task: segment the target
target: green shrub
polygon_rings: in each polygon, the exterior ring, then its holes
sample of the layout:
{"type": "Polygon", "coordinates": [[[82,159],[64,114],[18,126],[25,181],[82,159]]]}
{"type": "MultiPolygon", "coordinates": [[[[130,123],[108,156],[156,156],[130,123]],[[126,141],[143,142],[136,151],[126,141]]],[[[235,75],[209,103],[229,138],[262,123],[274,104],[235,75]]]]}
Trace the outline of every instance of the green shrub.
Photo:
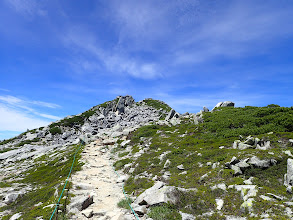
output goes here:
{"type": "Polygon", "coordinates": [[[171,206],[167,204],[164,204],[164,205],[152,207],[151,206],[150,211],[148,214],[149,217],[155,220],[167,220],[165,219],[172,220],[181,220],[182,217],[181,216],[179,212],[171,206]]]}
{"type": "Polygon", "coordinates": [[[142,101],[147,105],[152,107],[156,109],[162,109],[166,111],[170,111],[172,108],[168,105],[167,104],[162,102],[158,100],[150,99],[146,99],[142,101]]]}
{"type": "Polygon", "coordinates": [[[119,160],[115,162],[113,166],[114,166],[116,170],[119,170],[123,168],[125,164],[131,163],[133,161],[131,159],[127,158],[125,159],[119,160]]]}
{"type": "Polygon", "coordinates": [[[117,206],[121,208],[128,209],[130,209],[129,203],[130,204],[133,202],[132,199],[128,198],[127,199],[123,199],[118,202],[117,206]]]}
{"type": "Polygon", "coordinates": [[[62,134],[62,132],[60,128],[58,127],[51,127],[53,128],[49,128],[51,129],[49,130],[52,135],[58,134],[62,134]]]}

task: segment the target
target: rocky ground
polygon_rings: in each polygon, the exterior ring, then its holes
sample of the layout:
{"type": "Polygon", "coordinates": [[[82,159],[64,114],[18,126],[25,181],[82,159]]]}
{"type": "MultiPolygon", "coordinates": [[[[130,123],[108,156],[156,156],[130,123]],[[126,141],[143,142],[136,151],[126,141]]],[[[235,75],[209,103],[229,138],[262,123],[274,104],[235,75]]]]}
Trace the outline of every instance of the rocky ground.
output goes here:
{"type": "MultiPolygon", "coordinates": [[[[70,191],[77,196],[72,198],[71,204],[69,207],[68,212],[73,214],[70,219],[86,219],[90,218],[103,220],[110,219],[115,220],[130,219],[134,219],[130,213],[123,209],[117,207],[118,202],[124,198],[122,187],[123,182],[126,178],[123,176],[117,176],[112,165],[113,161],[111,160],[110,147],[112,145],[104,145],[102,140],[97,140],[85,146],[84,150],[82,153],[82,160],[85,164],[81,171],[75,173],[72,177],[73,189],[70,191]],[[93,201],[87,208],[82,211],[79,211],[82,209],[80,201],[83,201],[89,197],[91,197],[93,201]]],[[[111,139],[106,139],[105,142],[109,142],[111,139]]]]}
{"type": "Polygon", "coordinates": [[[292,205],[293,165],[293,129],[292,108],[283,108],[275,105],[259,108],[255,107],[235,108],[233,102],[219,102],[211,112],[205,107],[199,113],[193,114],[186,113],[180,114],[161,101],[148,99],[135,103],[131,96],[119,96],[115,100],[104,103],[76,116],[69,116],[46,127],[28,131],[12,139],[0,142],[0,218],[4,220],[29,219],[49,219],[64,185],[75,153],[81,140],[87,142],[77,154],[73,172],[60,203],[58,211],[58,219],[105,219],[130,220],[137,219],[129,208],[129,202],[140,220],[156,220],[169,219],[179,220],[208,219],[224,219],[229,220],[248,219],[293,219],[292,205]],[[123,187],[129,199],[124,199],[123,187]]]}

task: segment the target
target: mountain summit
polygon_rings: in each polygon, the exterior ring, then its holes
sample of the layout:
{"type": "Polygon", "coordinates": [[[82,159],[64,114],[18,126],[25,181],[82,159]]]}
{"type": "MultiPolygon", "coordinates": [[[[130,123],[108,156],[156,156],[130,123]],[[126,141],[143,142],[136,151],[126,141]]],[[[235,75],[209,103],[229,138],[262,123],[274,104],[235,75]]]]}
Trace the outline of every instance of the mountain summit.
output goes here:
{"type": "Polygon", "coordinates": [[[205,106],[201,112],[180,114],[160,100],[147,99],[137,102],[130,96],[119,96],[115,99],[93,107],[84,113],[64,118],[47,126],[28,131],[14,138],[0,142],[0,215],[2,219],[88,219],[115,219],[119,220],[136,219],[262,219],[289,219],[293,217],[291,208],[292,204],[293,162],[291,150],[293,146],[293,109],[271,105],[264,107],[251,107],[237,108],[233,102],[228,101],[220,102],[210,111],[205,106]]]}

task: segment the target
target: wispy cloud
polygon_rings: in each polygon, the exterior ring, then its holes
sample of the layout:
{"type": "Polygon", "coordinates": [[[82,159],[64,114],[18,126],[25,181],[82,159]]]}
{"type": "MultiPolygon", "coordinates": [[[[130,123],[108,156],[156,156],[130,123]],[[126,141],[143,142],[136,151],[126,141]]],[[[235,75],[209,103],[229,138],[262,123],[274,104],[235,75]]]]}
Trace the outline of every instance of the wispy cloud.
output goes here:
{"type": "Polygon", "coordinates": [[[9,92],[10,92],[10,90],[2,88],[0,88],[0,91],[9,92]]]}
{"type": "Polygon", "coordinates": [[[26,129],[31,129],[47,125],[51,121],[40,119],[29,114],[22,112],[24,111],[19,111],[15,109],[10,108],[4,105],[0,104],[0,130],[3,131],[7,130],[14,131],[24,132],[26,129]]]}
{"type": "Polygon", "coordinates": [[[93,70],[101,68],[101,65],[107,69],[112,75],[119,74],[125,74],[136,78],[147,79],[152,79],[159,78],[163,76],[157,63],[144,61],[144,60],[135,58],[135,56],[130,56],[126,51],[122,50],[118,50],[114,48],[103,48],[100,44],[99,40],[94,34],[94,33],[88,30],[83,27],[71,27],[66,35],[62,36],[63,41],[65,46],[71,50],[78,51],[82,51],[72,61],[73,67],[78,65],[80,69],[81,68],[85,70],[93,70]],[[82,57],[81,58],[82,54],[87,54],[82,57]],[[90,56],[92,58],[87,58],[90,56]]]}
{"type": "MultiPolygon", "coordinates": [[[[48,114],[39,113],[35,108],[36,106],[56,109],[54,108],[59,108],[62,106],[52,103],[40,101],[25,100],[14,96],[7,95],[5,96],[0,96],[0,104],[7,109],[10,108],[8,109],[14,110],[11,112],[16,112],[14,111],[21,112],[18,110],[25,110],[26,112],[26,118],[31,114],[36,115],[32,117],[39,116],[43,118],[44,118],[57,120],[61,118],[48,114]]],[[[0,117],[2,118],[1,114],[0,117]]]]}
{"type": "Polygon", "coordinates": [[[13,8],[16,12],[26,16],[35,16],[33,15],[45,16],[47,13],[47,11],[41,8],[40,5],[41,2],[36,0],[5,0],[5,2],[13,8]]]}

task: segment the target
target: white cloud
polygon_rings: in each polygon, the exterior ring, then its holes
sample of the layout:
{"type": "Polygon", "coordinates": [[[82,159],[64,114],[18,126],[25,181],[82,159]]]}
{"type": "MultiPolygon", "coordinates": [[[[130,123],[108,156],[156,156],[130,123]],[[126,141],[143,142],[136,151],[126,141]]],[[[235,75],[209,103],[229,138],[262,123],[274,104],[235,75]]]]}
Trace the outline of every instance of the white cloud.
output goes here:
{"type": "Polygon", "coordinates": [[[83,69],[87,70],[89,67],[91,71],[95,68],[99,68],[100,67],[99,63],[102,63],[106,68],[109,71],[113,74],[126,74],[136,78],[148,79],[152,79],[162,77],[162,75],[157,64],[153,62],[147,62],[130,57],[127,53],[112,49],[104,50],[99,44],[93,33],[80,27],[75,27],[70,30],[63,38],[64,45],[71,49],[75,50],[79,50],[88,54],[95,56],[96,64],[92,61],[87,60],[86,55],[80,62],[80,56],[75,60],[79,60],[78,62],[83,64],[83,69]]]}
{"type": "Polygon", "coordinates": [[[10,92],[10,90],[2,88],[0,88],[0,91],[9,92],[10,92]]]}
{"type": "Polygon", "coordinates": [[[211,59],[216,56],[223,56],[237,58],[249,55],[253,53],[254,55],[259,54],[268,53],[273,46],[281,40],[293,35],[293,26],[291,20],[291,16],[292,7],[284,8],[270,2],[266,4],[260,4],[256,2],[248,1],[242,1],[238,2],[234,2],[226,7],[222,7],[218,9],[204,20],[201,21],[201,25],[192,27],[176,40],[178,44],[174,44],[175,64],[188,63],[200,63],[211,59]]]}
{"type": "Polygon", "coordinates": [[[27,129],[31,129],[47,125],[51,122],[47,120],[44,120],[34,117],[31,115],[12,109],[0,104],[0,130],[4,131],[6,130],[23,132],[27,129]]]}
{"type": "Polygon", "coordinates": [[[56,104],[47,102],[39,101],[25,100],[14,96],[7,95],[5,96],[0,96],[0,103],[3,108],[7,109],[11,109],[12,112],[24,112],[25,109],[25,113],[26,119],[30,115],[31,118],[35,118],[35,116],[40,116],[43,118],[56,120],[60,119],[59,117],[48,114],[40,113],[35,109],[36,106],[40,107],[51,108],[59,108],[60,106],[56,104]]]}

